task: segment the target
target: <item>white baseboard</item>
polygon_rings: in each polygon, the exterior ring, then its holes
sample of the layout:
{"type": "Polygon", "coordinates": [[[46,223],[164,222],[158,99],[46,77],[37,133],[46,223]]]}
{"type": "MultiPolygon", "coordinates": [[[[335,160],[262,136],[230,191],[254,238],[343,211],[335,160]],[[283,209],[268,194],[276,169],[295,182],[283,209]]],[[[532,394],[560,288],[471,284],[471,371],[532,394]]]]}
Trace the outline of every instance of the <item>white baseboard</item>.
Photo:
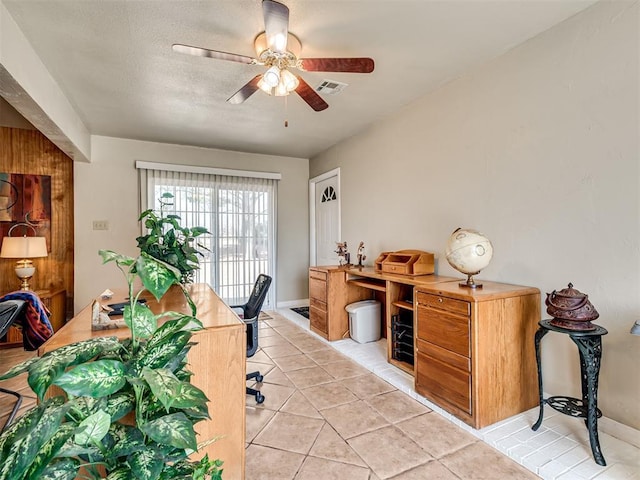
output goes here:
{"type": "Polygon", "coordinates": [[[640,449],[640,430],[634,429],[634,428],[603,416],[598,421],[598,428],[602,431],[620,440],[630,444],[640,449]]]}
{"type": "Polygon", "coordinates": [[[277,304],[277,308],[287,308],[296,307],[309,306],[309,300],[308,298],[306,299],[294,300],[290,301],[278,302],[277,304]]]}

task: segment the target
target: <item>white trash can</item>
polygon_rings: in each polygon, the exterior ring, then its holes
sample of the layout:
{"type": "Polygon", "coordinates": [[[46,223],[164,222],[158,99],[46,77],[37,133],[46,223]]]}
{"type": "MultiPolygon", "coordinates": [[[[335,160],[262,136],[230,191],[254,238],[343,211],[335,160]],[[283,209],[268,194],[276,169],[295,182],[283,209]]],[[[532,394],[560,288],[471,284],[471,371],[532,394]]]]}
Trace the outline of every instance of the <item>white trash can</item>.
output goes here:
{"type": "Polygon", "coordinates": [[[375,300],[364,300],[347,305],[345,308],[349,315],[349,325],[350,335],[352,339],[359,343],[365,343],[380,340],[381,314],[381,303],[375,300]]]}

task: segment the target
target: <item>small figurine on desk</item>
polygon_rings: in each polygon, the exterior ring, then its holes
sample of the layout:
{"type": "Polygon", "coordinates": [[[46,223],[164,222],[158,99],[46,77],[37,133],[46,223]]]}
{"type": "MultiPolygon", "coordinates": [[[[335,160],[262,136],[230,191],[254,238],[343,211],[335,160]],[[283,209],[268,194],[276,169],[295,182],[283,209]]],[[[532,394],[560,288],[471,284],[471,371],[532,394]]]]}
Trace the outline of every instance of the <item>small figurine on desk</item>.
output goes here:
{"type": "Polygon", "coordinates": [[[342,242],[336,242],[337,248],[335,252],[339,258],[339,265],[342,266],[344,265],[349,266],[350,264],[350,253],[346,250],[348,249],[346,240],[342,242]]]}
{"type": "Polygon", "coordinates": [[[363,267],[363,263],[366,259],[366,255],[364,253],[364,242],[360,241],[357,251],[357,256],[358,262],[357,266],[359,267],[363,267]]]}

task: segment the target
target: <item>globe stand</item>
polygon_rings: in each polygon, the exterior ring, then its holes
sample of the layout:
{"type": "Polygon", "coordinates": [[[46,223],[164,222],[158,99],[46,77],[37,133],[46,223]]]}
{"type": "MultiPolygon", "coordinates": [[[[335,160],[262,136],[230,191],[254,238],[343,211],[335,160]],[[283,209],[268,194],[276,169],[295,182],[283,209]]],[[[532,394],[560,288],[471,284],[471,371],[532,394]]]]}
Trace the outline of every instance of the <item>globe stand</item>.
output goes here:
{"type": "Polygon", "coordinates": [[[482,283],[475,283],[472,275],[476,275],[480,272],[476,272],[472,274],[468,274],[468,277],[466,282],[460,282],[458,286],[475,289],[476,288],[482,288],[482,283]]]}

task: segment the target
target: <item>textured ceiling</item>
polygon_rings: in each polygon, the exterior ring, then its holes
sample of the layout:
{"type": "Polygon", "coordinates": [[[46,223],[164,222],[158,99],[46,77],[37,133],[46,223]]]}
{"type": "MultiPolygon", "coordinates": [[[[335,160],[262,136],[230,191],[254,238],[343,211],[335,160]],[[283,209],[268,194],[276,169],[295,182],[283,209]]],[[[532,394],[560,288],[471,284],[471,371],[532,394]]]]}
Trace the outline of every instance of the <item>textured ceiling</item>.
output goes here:
{"type": "Polygon", "coordinates": [[[228,104],[225,100],[261,71],[261,67],[178,54],[171,50],[172,43],[182,43],[254,57],[252,41],[264,28],[260,0],[154,1],[126,0],[1,0],[92,134],[260,153],[309,158],[473,68],[496,57],[594,3],[594,0],[413,0],[372,0],[346,1],[294,0],[284,1],[291,10],[289,28],[302,42],[302,57],[346,57],[369,56],[376,61],[374,73],[362,74],[304,72],[302,76],[315,89],[325,78],[350,84],[338,95],[325,95],[329,109],[315,113],[296,94],[285,98],[271,97],[259,91],[241,105],[228,104]]]}

